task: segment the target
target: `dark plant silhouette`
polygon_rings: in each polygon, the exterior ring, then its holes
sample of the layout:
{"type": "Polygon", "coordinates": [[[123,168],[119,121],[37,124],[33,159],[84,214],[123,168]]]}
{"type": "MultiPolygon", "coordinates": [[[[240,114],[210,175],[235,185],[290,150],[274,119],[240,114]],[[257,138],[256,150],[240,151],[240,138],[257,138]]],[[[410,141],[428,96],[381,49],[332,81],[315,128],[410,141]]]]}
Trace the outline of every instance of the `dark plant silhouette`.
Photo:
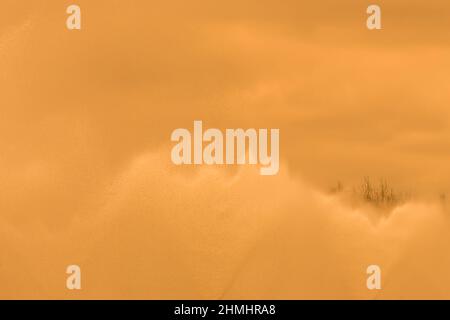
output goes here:
{"type": "Polygon", "coordinates": [[[396,206],[404,202],[409,199],[409,195],[405,193],[396,192],[392,186],[385,180],[380,180],[379,184],[375,184],[371,181],[369,177],[365,177],[362,183],[358,188],[354,189],[357,196],[364,201],[373,205],[387,208],[396,206]]]}

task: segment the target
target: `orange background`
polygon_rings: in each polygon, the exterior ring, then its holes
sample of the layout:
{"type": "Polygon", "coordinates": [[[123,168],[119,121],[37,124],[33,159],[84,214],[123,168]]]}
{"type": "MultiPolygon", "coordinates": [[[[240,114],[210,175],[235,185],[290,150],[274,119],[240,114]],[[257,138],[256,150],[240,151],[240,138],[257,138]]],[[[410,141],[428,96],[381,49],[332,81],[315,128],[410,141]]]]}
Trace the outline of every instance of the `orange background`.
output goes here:
{"type": "Polygon", "coordinates": [[[382,31],[368,31],[366,24],[368,2],[352,0],[330,1],[269,0],[188,1],[76,0],[82,11],[82,31],[66,30],[66,9],[72,1],[1,0],[0,19],[0,298],[122,298],[127,299],[206,298],[351,298],[450,298],[450,212],[438,199],[450,190],[450,89],[450,3],[445,0],[418,1],[408,0],[376,1],[382,10],[382,31]],[[281,173],[273,177],[260,176],[256,167],[175,167],[170,160],[170,133],[177,128],[192,128],[193,120],[202,120],[205,127],[228,128],[280,128],[281,173]],[[373,219],[372,208],[351,206],[327,191],[340,180],[346,186],[354,186],[365,176],[388,179],[397,189],[411,191],[415,197],[386,215],[373,219]],[[369,291],[366,287],[366,266],[377,263],[382,269],[382,291],[369,291]],[[82,268],[82,291],[66,290],[66,267],[74,263],[82,268]]]}

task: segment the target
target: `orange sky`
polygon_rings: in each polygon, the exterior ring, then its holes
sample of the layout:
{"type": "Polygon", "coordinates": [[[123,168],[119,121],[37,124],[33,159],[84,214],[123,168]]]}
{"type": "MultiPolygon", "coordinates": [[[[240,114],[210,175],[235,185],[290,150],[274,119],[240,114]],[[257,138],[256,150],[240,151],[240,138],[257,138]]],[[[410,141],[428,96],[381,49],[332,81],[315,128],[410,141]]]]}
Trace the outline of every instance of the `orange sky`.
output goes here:
{"type": "Polygon", "coordinates": [[[382,8],[383,31],[368,31],[365,25],[368,2],[356,0],[328,1],[159,1],[77,0],[82,10],[82,31],[68,31],[65,26],[67,1],[32,1],[2,0],[0,24],[0,298],[342,298],[405,297],[448,298],[449,278],[444,275],[450,264],[448,209],[438,204],[439,195],[450,191],[449,75],[450,71],[450,3],[446,1],[376,1],[382,8]],[[170,160],[170,133],[176,128],[191,128],[194,119],[211,128],[280,128],[280,174],[262,178],[254,167],[175,167],[170,160]],[[388,179],[397,189],[413,192],[415,198],[375,224],[366,209],[351,208],[326,192],[339,180],[349,189],[366,176],[388,179]],[[386,268],[386,288],[375,294],[365,288],[365,266],[374,263],[386,268]],[[83,291],[73,292],[65,289],[65,266],[78,263],[83,269],[83,291]]]}

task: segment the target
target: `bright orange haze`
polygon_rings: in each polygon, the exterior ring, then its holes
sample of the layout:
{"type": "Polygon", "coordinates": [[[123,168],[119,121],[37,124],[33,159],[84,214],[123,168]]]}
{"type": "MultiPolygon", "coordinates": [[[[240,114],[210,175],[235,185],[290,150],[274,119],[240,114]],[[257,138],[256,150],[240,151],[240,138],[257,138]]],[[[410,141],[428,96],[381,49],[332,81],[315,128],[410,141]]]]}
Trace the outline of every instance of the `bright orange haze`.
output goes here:
{"type": "Polygon", "coordinates": [[[446,0],[380,0],[383,30],[369,31],[366,27],[368,1],[239,0],[217,1],[76,0],[82,11],[82,30],[66,30],[66,9],[73,1],[46,1],[2,0],[0,19],[0,298],[120,298],[125,299],[208,298],[366,298],[450,298],[450,214],[445,196],[450,190],[450,2],[446,0]],[[175,166],[170,160],[170,133],[177,128],[191,128],[194,119],[211,128],[280,128],[280,170],[277,176],[260,176],[255,166],[175,166]],[[328,191],[340,180],[349,191],[366,176],[387,179],[396,189],[411,192],[412,199],[381,218],[371,207],[354,207],[328,191]],[[366,267],[374,263],[382,268],[382,291],[369,291],[366,287],[366,267]],[[82,291],[66,290],[66,266],[76,264],[82,268],[82,291]]]}

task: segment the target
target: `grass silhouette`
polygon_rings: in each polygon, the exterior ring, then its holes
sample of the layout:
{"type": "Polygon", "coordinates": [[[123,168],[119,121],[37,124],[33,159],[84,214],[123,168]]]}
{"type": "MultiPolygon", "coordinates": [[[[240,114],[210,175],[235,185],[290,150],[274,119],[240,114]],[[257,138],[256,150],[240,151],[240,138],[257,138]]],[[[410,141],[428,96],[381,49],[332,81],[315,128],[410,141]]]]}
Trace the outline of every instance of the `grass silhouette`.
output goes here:
{"type": "Polygon", "coordinates": [[[346,193],[352,201],[354,203],[365,203],[381,209],[391,209],[406,202],[411,199],[411,195],[407,192],[401,192],[397,190],[385,179],[380,179],[378,183],[374,183],[369,177],[364,177],[363,181],[358,185],[350,190],[344,188],[342,182],[338,181],[336,185],[330,191],[334,194],[346,193]]]}

